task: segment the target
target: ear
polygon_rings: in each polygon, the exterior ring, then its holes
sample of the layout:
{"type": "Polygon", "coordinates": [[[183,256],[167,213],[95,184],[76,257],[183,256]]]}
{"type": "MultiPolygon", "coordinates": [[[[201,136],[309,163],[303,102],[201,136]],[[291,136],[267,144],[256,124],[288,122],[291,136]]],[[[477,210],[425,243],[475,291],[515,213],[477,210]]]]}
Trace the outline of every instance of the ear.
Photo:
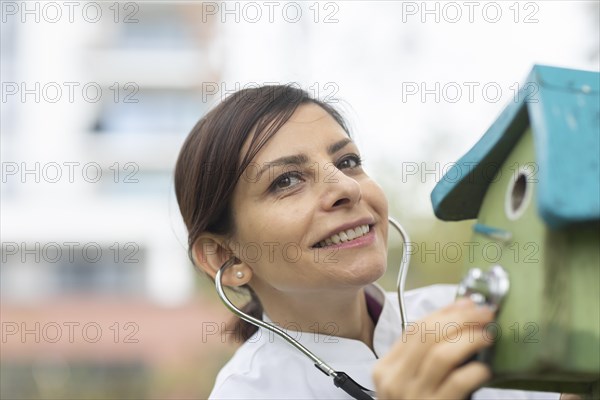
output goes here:
{"type": "Polygon", "coordinates": [[[202,234],[196,241],[192,248],[192,253],[195,265],[214,279],[216,274],[226,261],[232,258],[236,258],[237,262],[222,273],[222,283],[227,286],[241,286],[246,284],[251,280],[253,273],[252,269],[245,263],[239,260],[231,249],[227,245],[223,237],[211,234],[202,234]]]}

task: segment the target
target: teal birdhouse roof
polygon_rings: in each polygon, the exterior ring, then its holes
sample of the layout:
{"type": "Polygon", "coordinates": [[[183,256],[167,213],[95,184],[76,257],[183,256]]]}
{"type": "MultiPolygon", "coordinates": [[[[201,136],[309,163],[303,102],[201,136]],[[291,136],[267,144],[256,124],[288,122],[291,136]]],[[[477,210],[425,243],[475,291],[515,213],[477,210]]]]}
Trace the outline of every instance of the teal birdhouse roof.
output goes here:
{"type": "Polygon", "coordinates": [[[537,170],[537,205],[541,217],[551,228],[558,228],[577,223],[600,220],[600,73],[536,65],[532,70],[517,99],[506,108],[483,136],[444,176],[431,193],[433,209],[438,218],[452,221],[477,218],[485,193],[495,174],[529,125],[532,129],[537,170]]]}

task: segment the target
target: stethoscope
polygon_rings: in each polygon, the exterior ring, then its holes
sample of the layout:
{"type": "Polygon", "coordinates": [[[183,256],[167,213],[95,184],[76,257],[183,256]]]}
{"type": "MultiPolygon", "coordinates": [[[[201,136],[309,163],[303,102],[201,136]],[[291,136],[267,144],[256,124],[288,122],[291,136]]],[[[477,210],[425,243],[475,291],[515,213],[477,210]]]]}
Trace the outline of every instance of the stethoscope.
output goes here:
{"type": "MultiPolygon", "coordinates": [[[[335,370],[282,329],[274,325],[261,320],[245,313],[238,308],[229,300],[224,291],[221,280],[223,272],[228,268],[236,263],[237,259],[231,258],[223,264],[217,273],[215,279],[216,290],[219,296],[228,309],[242,319],[258,327],[261,327],[278,335],[305,355],[310,359],[318,369],[328,376],[332,377],[335,386],[340,388],[354,398],[360,400],[373,400],[375,396],[375,392],[365,388],[359,384],[344,372],[335,370]]],[[[403,330],[406,330],[407,324],[407,318],[404,303],[404,289],[406,276],[410,260],[410,255],[406,248],[409,241],[407,233],[399,223],[390,217],[389,222],[399,233],[402,237],[403,243],[403,254],[400,264],[397,282],[397,290],[401,321],[403,330]]]]}

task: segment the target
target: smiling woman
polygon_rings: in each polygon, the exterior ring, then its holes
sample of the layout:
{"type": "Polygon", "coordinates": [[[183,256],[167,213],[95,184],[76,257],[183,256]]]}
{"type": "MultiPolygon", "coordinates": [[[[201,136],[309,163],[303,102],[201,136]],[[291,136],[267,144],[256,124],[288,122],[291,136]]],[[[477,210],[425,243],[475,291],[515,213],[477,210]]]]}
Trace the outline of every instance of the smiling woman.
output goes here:
{"type": "MultiPolygon", "coordinates": [[[[455,292],[454,287],[441,285],[416,290],[406,294],[405,301],[411,318],[421,318],[442,307],[447,307],[411,326],[414,332],[403,332],[397,301],[374,283],[385,272],[387,260],[388,207],[383,190],[363,171],[359,150],[351,138],[343,118],[329,104],[310,98],[307,93],[292,86],[266,86],[236,92],[202,118],[193,129],[183,146],[175,169],[175,188],[180,209],[189,233],[188,243],[191,259],[198,268],[214,278],[225,263],[234,264],[219,275],[224,285],[248,289],[252,299],[245,310],[254,317],[282,327],[301,344],[367,388],[377,387],[379,396],[414,398],[465,398],[489,379],[489,369],[480,362],[466,362],[474,353],[491,344],[483,333],[484,325],[493,319],[493,312],[465,300],[451,305],[455,292]],[[378,359],[391,351],[393,355],[376,364],[378,359]]],[[[347,395],[336,387],[300,353],[279,337],[240,322],[238,328],[246,340],[218,376],[210,398],[343,398],[347,395]]],[[[476,392],[477,398],[526,398],[523,392],[483,389],[476,392]]],[[[546,394],[545,398],[557,398],[557,394],[546,394]]]]}

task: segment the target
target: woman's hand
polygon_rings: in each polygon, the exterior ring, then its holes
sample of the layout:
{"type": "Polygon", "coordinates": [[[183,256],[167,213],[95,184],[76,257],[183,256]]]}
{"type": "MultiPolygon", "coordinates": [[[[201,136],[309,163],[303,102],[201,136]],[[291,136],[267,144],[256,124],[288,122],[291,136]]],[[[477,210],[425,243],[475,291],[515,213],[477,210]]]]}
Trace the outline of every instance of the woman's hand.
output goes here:
{"type": "Polygon", "coordinates": [[[409,325],[406,331],[387,355],[380,359],[375,367],[373,376],[378,399],[463,399],[491,378],[491,372],[485,364],[475,361],[464,364],[467,359],[478,351],[493,344],[484,331],[485,325],[494,320],[494,312],[486,307],[478,306],[468,299],[461,299],[451,305],[432,314],[424,319],[409,325]]]}

